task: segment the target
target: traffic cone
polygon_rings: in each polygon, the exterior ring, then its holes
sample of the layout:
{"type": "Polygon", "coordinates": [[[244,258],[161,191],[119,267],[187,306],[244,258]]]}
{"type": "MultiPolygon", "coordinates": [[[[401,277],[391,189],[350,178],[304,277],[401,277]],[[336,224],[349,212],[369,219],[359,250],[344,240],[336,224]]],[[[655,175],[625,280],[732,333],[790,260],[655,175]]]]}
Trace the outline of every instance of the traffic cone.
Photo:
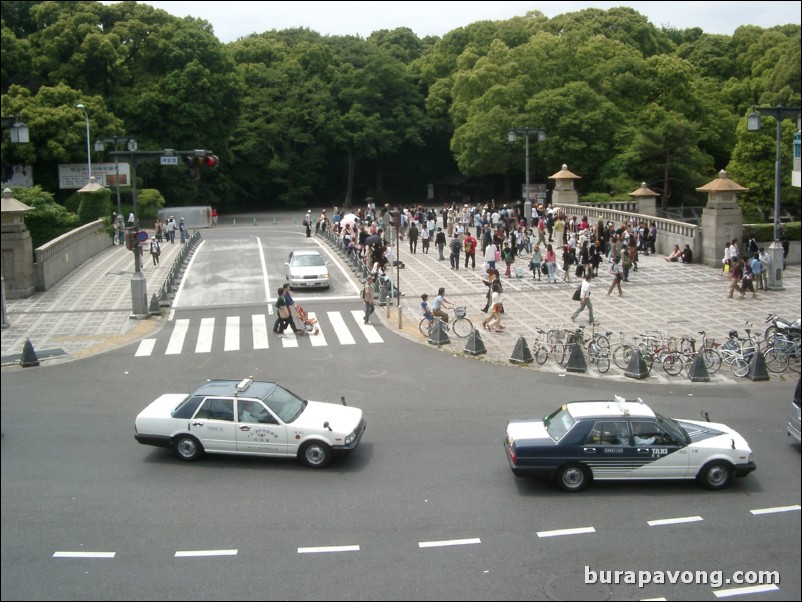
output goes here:
{"type": "Polygon", "coordinates": [[[235,217],[233,220],[233,227],[236,227],[237,226],[236,219],[235,217]]]}
{"type": "Polygon", "coordinates": [[[695,357],[692,365],[689,370],[688,375],[691,382],[709,382],[710,380],[709,373],[705,365],[703,352],[698,352],[695,357]]]}
{"type": "Polygon", "coordinates": [[[474,328],[469,335],[464,349],[464,353],[474,356],[487,353],[487,351],[480,335],[479,331],[474,328]]]}
{"type": "Polygon", "coordinates": [[[587,372],[587,365],[581,345],[577,344],[572,344],[569,360],[566,367],[568,372],[583,373],[587,372]]]}
{"type": "Polygon", "coordinates": [[[40,363],[32,345],[31,341],[29,339],[25,342],[21,358],[21,367],[28,367],[39,366],[40,363]]]}
{"type": "Polygon", "coordinates": [[[257,221],[255,217],[253,219],[252,225],[255,226],[257,225],[257,221]]]}
{"type": "Polygon", "coordinates": [[[273,217],[272,222],[273,225],[276,225],[277,223],[276,219],[277,218],[273,217]]]}
{"type": "Polygon", "coordinates": [[[649,375],[649,371],[640,349],[635,348],[632,353],[628,366],[625,372],[625,376],[636,379],[646,379],[649,375]]]}
{"type": "Polygon", "coordinates": [[[534,359],[524,337],[520,336],[518,339],[512,355],[509,359],[510,363],[523,364],[533,363],[534,359]]]}
{"type": "Polygon", "coordinates": [[[749,365],[749,371],[746,377],[753,381],[765,381],[770,380],[770,378],[766,367],[765,358],[762,352],[756,349],[755,351],[749,365]]]}
{"type": "Polygon", "coordinates": [[[430,333],[428,343],[440,346],[441,345],[450,343],[450,340],[445,330],[443,322],[440,320],[435,320],[435,324],[430,333]]]}

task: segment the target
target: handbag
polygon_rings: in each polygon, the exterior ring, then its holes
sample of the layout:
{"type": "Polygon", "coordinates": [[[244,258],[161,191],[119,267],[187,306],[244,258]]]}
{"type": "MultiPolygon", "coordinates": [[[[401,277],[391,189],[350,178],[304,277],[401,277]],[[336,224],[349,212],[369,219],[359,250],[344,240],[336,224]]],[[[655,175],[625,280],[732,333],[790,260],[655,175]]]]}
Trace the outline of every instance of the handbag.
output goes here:
{"type": "Polygon", "coordinates": [[[502,303],[498,303],[494,305],[493,309],[493,313],[497,313],[501,314],[504,313],[504,308],[502,303]]]}
{"type": "Polygon", "coordinates": [[[576,301],[580,301],[581,297],[581,286],[579,286],[574,292],[572,298],[572,300],[576,301]]]}
{"type": "Polygon", "coordinates": [[[584,267],[581,265],[577,265],[576,269],[575,270],[575,276],[580,277],[584,275],[584,267]]]}
{"type": "Polygon", "coordinates": [[[284,305],[278,307],[278,314],[279,318],[283,319],[287,319],[290,317],[290,313],[288,308],[284,305]]]}
{"type": "Polygon", "coordinates": [[[541,271],[544,275],[548,274],[548,267],[546,263],[542,263],[541,266],[541,271]]]}

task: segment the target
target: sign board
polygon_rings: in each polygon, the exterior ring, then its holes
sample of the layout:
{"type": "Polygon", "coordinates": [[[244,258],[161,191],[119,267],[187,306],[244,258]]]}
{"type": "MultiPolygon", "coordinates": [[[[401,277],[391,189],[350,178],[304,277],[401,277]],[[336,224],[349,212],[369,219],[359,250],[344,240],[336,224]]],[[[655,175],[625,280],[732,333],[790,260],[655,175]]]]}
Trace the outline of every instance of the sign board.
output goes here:
{"type": "MultiPolygon", "coordinates": [[[[533,203],[540,204],[544,204],[547,199],[547,185],[542,183],[529,183],[529,193],[528,197],[533,203]]],[[[522,184],[522,198],[527,200],[527,191],[526,184],[522,184]]]]}
{"type": "Polygon", "coordinates": [[[13,165],[2,165],[2,183],[0,186],[4,189],[7,187],[24,187],[29,188],[33,187],[33,173],[32,166],[28,164],[17,164],[13,165]]]}
{"type": "Polygon", "coordinates": [[[176,156],[163,156],[161,157],[160,158],[160,164],[163,165],[178,165],[178,157],[176,156]]]}
{"type": "Polygon", "coordinates": [[[148,238],[148,234],[147,232],[143,230],[144,231],[138,231],[137,234],[137,239],[141,242],[146,242],[148,238]]]}
{"type": "MultiPolygon", "coordinates": [[[[113,163],[92,163],[92,174],[96,179],[97,183],[105,187],[113,187],[117,185],[117,170],[119,170],[119,186],[130,186],[130,165],[124,161],[117,164],[113,163]]],[[[59,182],[59,189],[80,189],[88,183],[88,168],[86,164],[60,164],[58,168],[59,182]]]]}

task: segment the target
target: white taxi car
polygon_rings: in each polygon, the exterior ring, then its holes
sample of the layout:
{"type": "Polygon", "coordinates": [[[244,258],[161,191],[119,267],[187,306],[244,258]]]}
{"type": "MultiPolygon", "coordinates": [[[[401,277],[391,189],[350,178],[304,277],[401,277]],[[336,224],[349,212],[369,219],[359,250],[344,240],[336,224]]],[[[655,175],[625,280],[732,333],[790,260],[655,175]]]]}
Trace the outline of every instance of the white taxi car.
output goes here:
{"type": "Polygon", "coordinates": [[[695,479],[707,489],[721,489],[729,485],[734,477],[744,477],[756,469],[749,446],[741,435],[723,424],[701,421],[670,419],[654,412],[640,400],[627,401],[617,396],[611,401],[578,401],[566,403],[544,419],[510,420],[506,428],[505,447],[511,469],[516,476],[543,476],[554,479],[555,483],[568,492],[580,491],[592,480],[677,479],[695,479]]]}
{"type": "Polygon", "coordinates": [[[135,419],[135,438],[141,444],[172,448],[180,460],[196,461],[206,453],[258,456],[296,457],[308,467],[319,468],[328,466],[336,455],[346,455],[358,445],[366,427],[362,409],[340,405],[304,400],[276,383],[255,381],[250,377],[239,382],[232,380],[209,380],[191,394],[163,394],[145,408],[135,419]]]}

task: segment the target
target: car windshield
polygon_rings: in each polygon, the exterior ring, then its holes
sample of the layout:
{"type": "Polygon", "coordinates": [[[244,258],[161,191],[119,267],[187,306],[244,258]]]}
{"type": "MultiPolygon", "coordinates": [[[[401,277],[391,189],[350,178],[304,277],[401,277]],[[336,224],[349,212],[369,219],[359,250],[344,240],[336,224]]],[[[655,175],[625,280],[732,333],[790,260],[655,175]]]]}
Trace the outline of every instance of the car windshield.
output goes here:
{"type": "Polygon", "coordinates": [[[659,424],[665,429],[674,437],[676,441],[683,443],[688,446],[691,442],[690,436],[688,434],[677,422],[672,419],[664,417],[662,415],[655,413],[655,416],[659,424]]]}
{"type": "Polygon", "coordinates": [[[305,409],[307,402],[286,389],[276,385],[272,392],[266,396],[263,400],[273,412],[276,415],[285,423],[291,423],[298,418],[305,409]]]}
{"type": "Polygon", "coordinates": [[[544,419],[545,429],[554,441],[559,441],[576,422],[565,407],[562,407],[544,419]]]}
{"type": "Polygon", "coordinates": [[[321,256],[316,254],[304,254],[302,255],[294,255],[290,264],[293,267],[308,267],[321,266],[325,265],[321,256]]]}

